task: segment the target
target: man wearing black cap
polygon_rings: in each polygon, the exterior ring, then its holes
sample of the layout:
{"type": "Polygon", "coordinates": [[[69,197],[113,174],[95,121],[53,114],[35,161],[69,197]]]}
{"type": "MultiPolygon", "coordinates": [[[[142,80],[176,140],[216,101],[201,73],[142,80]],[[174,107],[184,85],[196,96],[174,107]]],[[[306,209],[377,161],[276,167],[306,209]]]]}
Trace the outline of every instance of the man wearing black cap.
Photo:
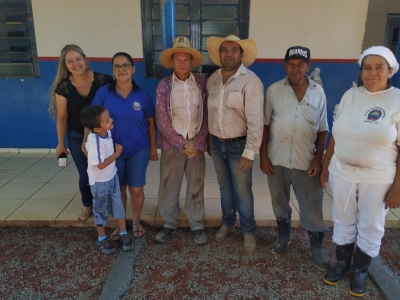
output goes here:
{"type": "Polygon", "coordinates": [[[299,206],[301,224],[308,230],[310,240],[310,251],[317,268],[324,271],[329,269],[329,264],[323,255],[321,249],[324,234],[330,232],[323,220],[322,207],[323,189],[318,178],[321,168],[321,162],[326,142],[328,130],[325,95],[322,87],[314,82],[306,74],[310,69],[310,49],[298,46],[288,48],[285,56],[284,65],[287,77],[271,85],[267,90],[264,108],[264,126],[263,139],[260,151],[260,167],[263,172],[268,175],[268,183],[271,195],[273,210],[278,224],[279,238],[268,249],[274,254],[278,254],[284,251],[290,242],[291,210],[290,203],[290,186],[292,184],[299,206]]]}

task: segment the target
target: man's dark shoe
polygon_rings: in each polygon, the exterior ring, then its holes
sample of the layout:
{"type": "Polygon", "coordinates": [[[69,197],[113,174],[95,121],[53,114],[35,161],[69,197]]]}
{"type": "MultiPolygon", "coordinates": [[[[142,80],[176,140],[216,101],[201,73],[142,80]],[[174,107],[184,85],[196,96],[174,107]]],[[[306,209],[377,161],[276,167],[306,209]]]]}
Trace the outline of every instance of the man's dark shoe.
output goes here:
{"type": "Polygon", "coordinates": [[[172,234],[175,230],[170,228],[164,228],[156,235],[155,240],[156,241],[160,243],[164,243],[168,241],[171,238],[172,234]]]}
{"type": "Polygon", "coordinates": [[[125,234],[121,236],[121,240],[123,248],[123,250],[128,251],[133,249],[134,248],[134,244],[131,238],[128,234],[125,234]]]}
{"type": "Polygon", "coordinates": [[[196,230],[193,230],[193,234],[194,242],[199,245],[206,244],[208,240],[207,234],[204,231],[204,229],[200,229],[196,230]]]}
{"type": "Polygon", "coordinates": [[[105,254],[111,254],[116,252],[116,250],[111,241],[108,237],[106,239],[101,241],[102,242],[97,241],[96,246],[105,254]]]}

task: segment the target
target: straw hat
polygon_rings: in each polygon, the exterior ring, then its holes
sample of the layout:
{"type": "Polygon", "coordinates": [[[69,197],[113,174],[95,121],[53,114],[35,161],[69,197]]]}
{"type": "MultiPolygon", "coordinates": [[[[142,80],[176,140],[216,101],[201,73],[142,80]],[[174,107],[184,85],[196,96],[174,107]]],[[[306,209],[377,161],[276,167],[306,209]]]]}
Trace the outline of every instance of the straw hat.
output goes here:
{"type": "Polygon", "coordinates": [[[216,37],[209,37],[206,42],[208,52],[212,60],[216,65],[221,66],[219,52],[221,44],[226,41],[231,41],[235,42],[240,45],[243,50],[243,54],[242,61],[243,65],[246,67],[250,66],[255,60],[257,55],[257,47],[255,41],[252,39],[239,40],[241,39],[236,36],[230,35],[224,38],[216,37]]]}
{"type": "Polygon", "coordinates": [[[173,63],[171,57],[172,59],[173,54],[178,53],[187,53],[191,55],[192,57],[191,66],[192,68],[202,63],[203,61],[203,57],[201,53],[197,50],[193,48],[191,48],[190,42],[188,38],[183,36],[180,36],[175,38],[173,45],[173,47],[165,50],[161,53],[161,63],[164,67],[169,69],[173,69],[173,63]]]}

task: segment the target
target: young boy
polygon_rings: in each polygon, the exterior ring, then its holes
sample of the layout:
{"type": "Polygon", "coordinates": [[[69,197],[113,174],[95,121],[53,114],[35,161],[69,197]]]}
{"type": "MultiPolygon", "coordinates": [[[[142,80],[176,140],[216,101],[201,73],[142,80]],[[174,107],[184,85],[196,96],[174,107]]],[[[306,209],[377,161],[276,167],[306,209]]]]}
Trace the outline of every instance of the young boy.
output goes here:
{"type": "Polygon", "coordinates": [[[123,148],[120,144],[115,144],[115,152],[110,130],[113,128],[113,121],[110,117],[108,111],[102,106],[95,105],[85,107],[80,114],[80,120],[85,127],[91,130],[86,143],[86,148],[88,152],[88,170],[89,182],[93,197],[93,212],[98,235],[97,247],[105,254],[110,254],[115,252],[116,250],[111,241],[105,234],[105,227],[107,223],[109,212],[116,219],[119,227],[122,244],[124,250],[130,250],[135,248],[131,238],[127,235],[125,213],[121,198],[119,182],[116,171],[115,160],[119,157],[122,152],[123,148]]]}

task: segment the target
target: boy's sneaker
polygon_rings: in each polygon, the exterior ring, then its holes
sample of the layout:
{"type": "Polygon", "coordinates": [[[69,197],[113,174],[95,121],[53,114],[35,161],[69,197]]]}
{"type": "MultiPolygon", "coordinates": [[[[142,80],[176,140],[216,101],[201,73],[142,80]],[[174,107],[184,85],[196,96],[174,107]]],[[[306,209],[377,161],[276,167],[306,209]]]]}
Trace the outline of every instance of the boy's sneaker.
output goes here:
{"type": "Polygon", "coordinates": [[[99,242],[100,241],[97,241],[96,246],[105,254],[111,254],[116,252],[116,250],[111,241],[108,237],[106,239],[99,242]]]}
{"type": "Polygon", "coordinates": [[[123,250],[128,251],[133,249],[134,248],[134,244],[132,240],[129,236],[128,234],[125,234],[121,236],[121,240],[123,248],[123,250]]]}

